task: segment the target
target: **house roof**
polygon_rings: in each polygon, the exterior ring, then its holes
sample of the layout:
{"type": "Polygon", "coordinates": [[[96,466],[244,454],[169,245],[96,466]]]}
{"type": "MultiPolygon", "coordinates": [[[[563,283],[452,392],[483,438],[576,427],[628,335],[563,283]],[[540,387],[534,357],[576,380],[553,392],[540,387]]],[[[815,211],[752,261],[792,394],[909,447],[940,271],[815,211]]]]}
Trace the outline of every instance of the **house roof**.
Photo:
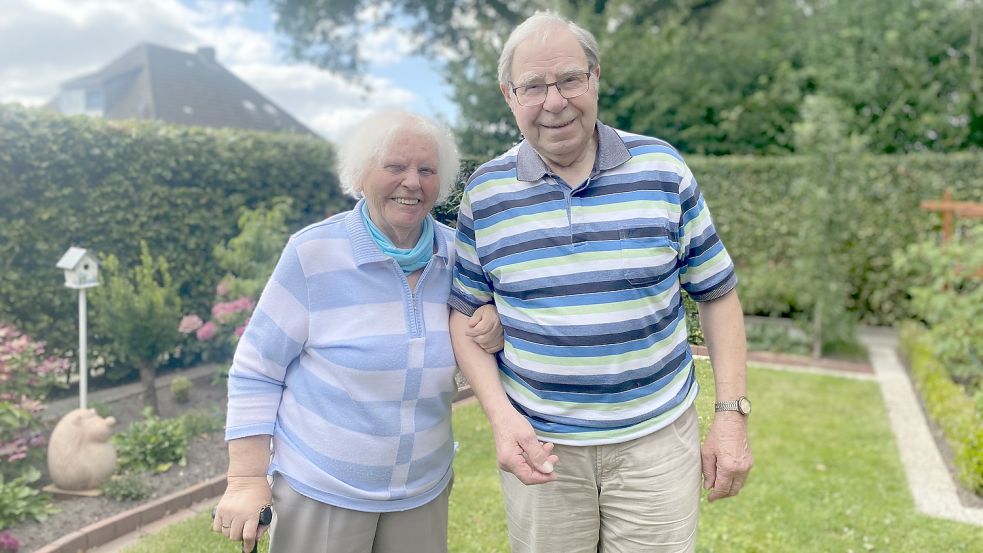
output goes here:
{"type": "MultiPolygon", "coordinates": [[[[143,43],[133,48],[97,72],[67,81],[61,85],[62,93],[75,89],[97,90],[102,92],[102,116],[109,119],[152,119],[179,124],[235,128],[266,131],[284,131],[313,135],[312,131],[280,107],[216,62],[213,48],[200,48],[193,54],[149,43],[143,43]]],[[[48,104],[58,110],[58,98],[48,104]]]]}

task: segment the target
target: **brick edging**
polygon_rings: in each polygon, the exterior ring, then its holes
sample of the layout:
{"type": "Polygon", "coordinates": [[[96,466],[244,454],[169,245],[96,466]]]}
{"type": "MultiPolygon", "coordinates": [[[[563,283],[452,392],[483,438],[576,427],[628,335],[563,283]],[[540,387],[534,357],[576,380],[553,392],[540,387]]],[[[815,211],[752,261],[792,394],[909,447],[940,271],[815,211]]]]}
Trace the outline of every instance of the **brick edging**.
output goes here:
{"type": "Polygon", "coordinates": [[[34,553],[75,553],[103,545],[134,531],[141,527],[201,501],[222,495],[226,487],[226,475],[222,474],[186,488],[91,524],[64,536],[38,549],[34,553]]]}
{"type": "MultiPolygon", "coordinates": [[[[768,352],[748,351],[746,360],[750,363],[757,362],[788,365],[799,367],[811,367],[845,371],[843,372],[874,374],[874,370],[870,364],[866,363],[812,357],[768,352]]],[[[708,351],[705,346],[691,345],[692,350],[695,355],[708,356],[708,351]]]]}
{"type": "MultiPolygon", "coordinates": [[[[201,501],[222,495],[226,487],[226,474],[217,476],[173,493],[159,499],[143,504],[94,523],[66,535],[38,549],[33,553],[75,553],[103,545],[132,532],[148,524],[201,501]]],[[[458,391],[454,399],[455,404],[474,395],[469,386],[458,391]]]]}

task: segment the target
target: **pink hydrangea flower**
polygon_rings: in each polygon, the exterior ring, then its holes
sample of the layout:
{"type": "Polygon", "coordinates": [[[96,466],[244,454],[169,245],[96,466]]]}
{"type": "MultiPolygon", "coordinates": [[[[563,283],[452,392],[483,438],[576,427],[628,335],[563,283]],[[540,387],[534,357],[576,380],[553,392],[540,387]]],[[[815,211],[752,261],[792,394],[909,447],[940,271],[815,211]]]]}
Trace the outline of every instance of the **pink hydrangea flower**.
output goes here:
{"type": "Polygon", "coordinates": [[[19,540],[11,534],[9,530],[0,531],[0,552],[7,553],[16,553],[22,545],[19,540]]]}
{"type": "Polygon", "coordinates": [[[199,341],[205,341],[209,340],[215,336],[217,329],[217,327],[214,322],[209,321],[199,328],[196,333],[196,336],[199,341]]]}
{"type": "Polygon", "coordinates": [[[215,292],[218,297],[223,297],[227,295],[230,291],[230,285],[227,280],[223,279],[217,284],[215,292]]]}
{"type": "Polygon", "coordinates": [[[201,318],[195,314],[183,316],[180,322],[178,329],[182,334],[188,334],[201,328],[204,324],[201,318]]]}

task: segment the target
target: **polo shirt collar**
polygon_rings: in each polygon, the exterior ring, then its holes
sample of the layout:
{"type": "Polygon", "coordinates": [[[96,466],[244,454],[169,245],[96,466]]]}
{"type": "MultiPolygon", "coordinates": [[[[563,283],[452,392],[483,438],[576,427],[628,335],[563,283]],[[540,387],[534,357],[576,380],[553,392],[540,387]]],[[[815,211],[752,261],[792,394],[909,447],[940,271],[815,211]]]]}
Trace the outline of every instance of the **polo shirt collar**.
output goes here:
{"type": "MultiPolygon", "coordinates": [[[[595,126],[598,137],[598,151],[594,165],[594,171],[606,171],[619,166],[630,159],[631,155],[624,142],[614,129],[605,125],[598,120],[595,126]]],[[[517,179],[521,181],[533,182],[538,180],[550,173],[550,169],[532,146],[528,140],[523,140],[519,147],[517,155],[517,179]]]]}
{"type": "MultiPolygon", "coordinates": [[[[361,198],[353,209],[345,217],[346,229],[352,246],[353,256],[356,266],[360,266],[370,263],[386,262],[393,259],[383,253],[368,232],[360,215],[365,199],[361,198]]],[[[445,266],[448,266],[449,252],[449,246],[444,235],[440,230],[440,224],[435,221],[433,225],[436,239],[437,250],[433,255],[443,260],[445,266]]]]}

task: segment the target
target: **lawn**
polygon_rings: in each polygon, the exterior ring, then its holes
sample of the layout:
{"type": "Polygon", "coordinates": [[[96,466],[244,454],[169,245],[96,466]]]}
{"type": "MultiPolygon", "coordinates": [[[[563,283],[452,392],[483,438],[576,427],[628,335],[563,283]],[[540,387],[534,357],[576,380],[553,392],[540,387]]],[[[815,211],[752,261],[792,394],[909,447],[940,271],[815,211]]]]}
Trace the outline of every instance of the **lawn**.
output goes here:
{"type": "MultiPolygon", "coordinates": [[[[887,552],[982,551],[983,528],[929,518],[915,513],[876,382],[753,368],[748,372],[754,407],[751,430],[756,463],[747,486],[739,497],[702,506],[698,546],[700,552],[887,552]]],[[[455,433],[461,445],[455,464],[456,479],[451,499],[450,551],[454,553],[505,553],[508,549],[490,432],[478,406],[473,403],[455,410],[455,433]]],[[[207,530],[207,515],[200,515],[143,540],[125,553],[160,553],[228,550],[229,544],[207,530]]],[[[703,425],[708,424],[712,398],[711,374],[706,364],[698,366],[703,390],[698,403],[703,425]]]]}

